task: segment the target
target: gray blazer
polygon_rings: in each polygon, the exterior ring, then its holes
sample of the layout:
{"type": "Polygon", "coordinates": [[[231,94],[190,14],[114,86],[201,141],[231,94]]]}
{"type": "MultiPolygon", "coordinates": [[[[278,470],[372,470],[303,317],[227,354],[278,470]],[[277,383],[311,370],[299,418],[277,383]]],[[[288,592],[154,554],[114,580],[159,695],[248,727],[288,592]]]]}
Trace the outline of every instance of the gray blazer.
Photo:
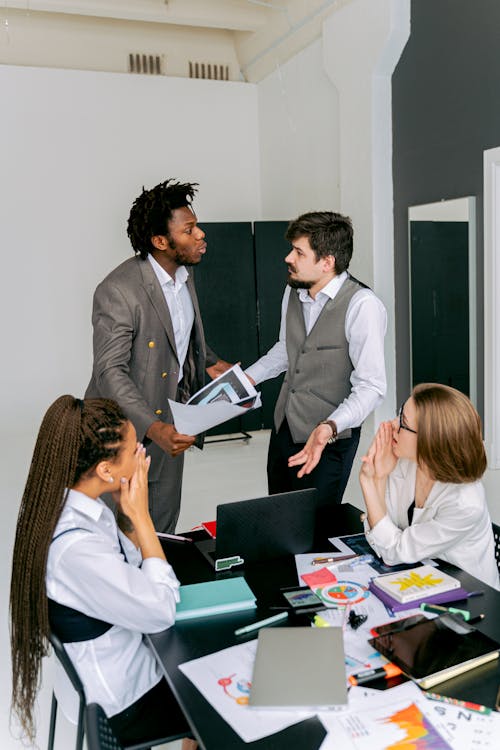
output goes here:
{"type": "MultiPolygon", "coordinates": [[[[179,367],[171,318],[161,287],[150,263],[135,256],[124,262],[110,273],[98,286],[94,295],[92,320],[94,332],[93,339],[93,373],[85,396],[110,398],[117,401],[136,428],[138,440],[144,441],[147,430],[153,422],[160,419],[168,424],[173,422],[167,399],[176,399],[179,367]]],[[[184,378],[191,394],[204,384],[206,366],[215,363],[217,357],[206,345],[197,297],[193,280],[190,274],[187,284],[192,300],[195,314],[189,351],[184,369],[184,378]]],[[[151,442],[148,451],[152,457],[149,479],[154,481],[161,469],[163,451],[151,442]]]]}

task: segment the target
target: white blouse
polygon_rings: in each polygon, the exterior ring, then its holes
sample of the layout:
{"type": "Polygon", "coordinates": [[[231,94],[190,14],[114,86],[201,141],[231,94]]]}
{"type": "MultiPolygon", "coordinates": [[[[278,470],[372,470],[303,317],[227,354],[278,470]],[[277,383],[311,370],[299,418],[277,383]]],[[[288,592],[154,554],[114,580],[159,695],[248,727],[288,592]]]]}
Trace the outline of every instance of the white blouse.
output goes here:
{"type": "Polygon", "coordinates": [[[425,558],[438,557],[463,569],[496,589],[500,589],[500,582],[495,556],[491,519],[487,508],[483,484],[479,481],[460,484],[435,482],[423,508],[415,507],[412,525],[408,523],[408,509],[415,498],[416,462],[401,458],[387,480],[386,495],[387,513],[372,529],[365,520],[365,532],[368,542],[388,565],[417,562],[425,558]]]}
{"type": "MultiPolygon", "coordinates": [[[[95,500],[71,489],[54,533],[54,539],[49,549],[46,578],[47,596],[58,602],[113,625],[106,633],[92,640],[64,644],[84,685],[87,702],[98,702],[109,717],[117,714],[133,703],[160,681],[161,675],[153,656],[143,641],[143,634],[162,631],[174,624],[179,583],[170,565],[160,558],[149,558],[143,561],[140,553],[129,539],[118,530],[113,513],[100,499],[95,500]],[[118,541],[118,534],[128,561],[124,560],[118,541]],[[55,539],[61,532],[77,528],[82,530],[68,532],[55,539]]],[[[76,721],[77,697],[60,665],[54,690],[67,719],[76,721]]]]}

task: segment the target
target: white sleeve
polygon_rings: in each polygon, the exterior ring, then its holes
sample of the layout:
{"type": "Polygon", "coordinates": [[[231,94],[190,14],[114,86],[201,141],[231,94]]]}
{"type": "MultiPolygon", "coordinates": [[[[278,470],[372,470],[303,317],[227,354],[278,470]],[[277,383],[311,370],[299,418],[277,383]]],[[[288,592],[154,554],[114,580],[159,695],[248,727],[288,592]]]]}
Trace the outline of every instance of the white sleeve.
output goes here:
{"type": "Polygon", "coordinates": [[[425,558],[439,557],[450,548],[456,545],[475,528],[483,513],[479,505],[462,501],[461,492],[461,485],[444,485],[444,494],[434,515],[427,520],[415,522],[401,530],[388,513],[370,530],[365,522],[365,531],[367,540],[388,565],[417,562],[425,558]]]}
{"type": "Polygon", "coordinates": [[[258,384],[264,381],[278,376],[288,368],[288,358],[286,348],[286,316],[290,291],[290,287],[286,287],[282,300],[280,331],[278,340],[272,348],[256,362],[245,370],[246,374],[248,375],[258,384]]]}
{"type": "Polygon", "coordinates": [[[346,315],[345,332],[349,347],[349,354],[354,368],[350,378],[352,387],[349,396],[327,417],[336,423],[338,432],[361,425],[368,415],[383,402],[386,392],[386,380],[384,350],[384,340],[387,324],[387,314],[383,303],[367,288],[356,293],[350,301],[346,315]]]}
{"type": "MultiPolygon", "coordinates": [[[[139,568],[134,561],[128,562],[104,539],[89,532],[75,533],[57,557],[57,573],[53,585],[57,601],[101,620],[135,631],[146,633],[158,632],[171,626],[175,620],[176,604],[179,600],[179,583],[171,567],[165,560],[158,558],[147,558],[139,568]]],[[[127,558],[130,552],[126,549],[127,558]]]]}

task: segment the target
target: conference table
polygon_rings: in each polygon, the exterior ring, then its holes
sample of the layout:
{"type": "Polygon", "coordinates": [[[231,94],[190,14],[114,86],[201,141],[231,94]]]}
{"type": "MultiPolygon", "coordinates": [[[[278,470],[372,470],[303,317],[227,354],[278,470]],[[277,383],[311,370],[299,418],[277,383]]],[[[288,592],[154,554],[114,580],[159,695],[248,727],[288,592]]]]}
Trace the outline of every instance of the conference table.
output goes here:
{"type": "MultiPolygon", "coordinates": [[[[181,664],[254,638],[257,631],[238,637],[233,633],[237,629],[275,613],[268,608],[276,604],[280,588],[298,584],[294,555],[282,557],[245,566],[244,577],[257,598],[257,609],[182,621],[166,631],[145,637],[186,716],[200,747],[209,750],[287,750],[294,747],[303,750],[318,750],[327,732],[318,718],[313,717],[254,742],[247,743],[231,728],[191,682],[177,667],[181,664]]],[[[438,685],[434,690],[440,694],[494,708],[500,683],[499,659],[438,685]]],[[[468,591],[484,591],[483,595],[454,606],[469,609],[473,616],[483,613],[485,617],[476,627],[500,642],[500,593],[455,566],[442,562],[440,568],[457,577],[468,591]]],[[[329,548],[328,537],[355,534],[362,531],[359,509],[345,503],[323,509],[317,521],[313,551],[323,552],[329,548]]],[[[182,584],[196,583],[213,579],[216,575],[193,543],[164,542],[167,557],[182,584]]],[[[370,687],[385,689],[401,682],[402,677],[370,683],[370,687]]],[[[196,531],[185,534],[195,541],[207,538],[206,532],[196,531]]],[[[311,623],[303,616],[290,618],[286,625],[311,623]]]]}

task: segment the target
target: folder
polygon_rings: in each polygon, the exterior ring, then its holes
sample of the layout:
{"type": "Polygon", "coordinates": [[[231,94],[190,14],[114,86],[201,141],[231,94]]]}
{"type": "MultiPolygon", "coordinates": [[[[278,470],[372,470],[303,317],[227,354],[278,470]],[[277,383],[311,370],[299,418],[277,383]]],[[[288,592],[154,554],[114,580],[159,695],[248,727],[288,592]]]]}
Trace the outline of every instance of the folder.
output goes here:
{"type": "Polygon", "coordinates": [[[203,617],[254,608],[256,607],[255,596],[242,576],[229,578],[181,586],[179,590],[180,598],[176,611],[176,621],[199,617],[203,617]]]}
{"type": "Polygon", "coordinates": [[[378,587],[373,578],[369,583],[369,590],[381,601],[394,612],[402,611],[409,609],[418,608],[423,601],[432,604],[443,604],[468,598],[468,591],[462,587],[457,588],[438,594],[424,596],[420,599],[408,602],[400,602],[396,599],[378,587]]]}

